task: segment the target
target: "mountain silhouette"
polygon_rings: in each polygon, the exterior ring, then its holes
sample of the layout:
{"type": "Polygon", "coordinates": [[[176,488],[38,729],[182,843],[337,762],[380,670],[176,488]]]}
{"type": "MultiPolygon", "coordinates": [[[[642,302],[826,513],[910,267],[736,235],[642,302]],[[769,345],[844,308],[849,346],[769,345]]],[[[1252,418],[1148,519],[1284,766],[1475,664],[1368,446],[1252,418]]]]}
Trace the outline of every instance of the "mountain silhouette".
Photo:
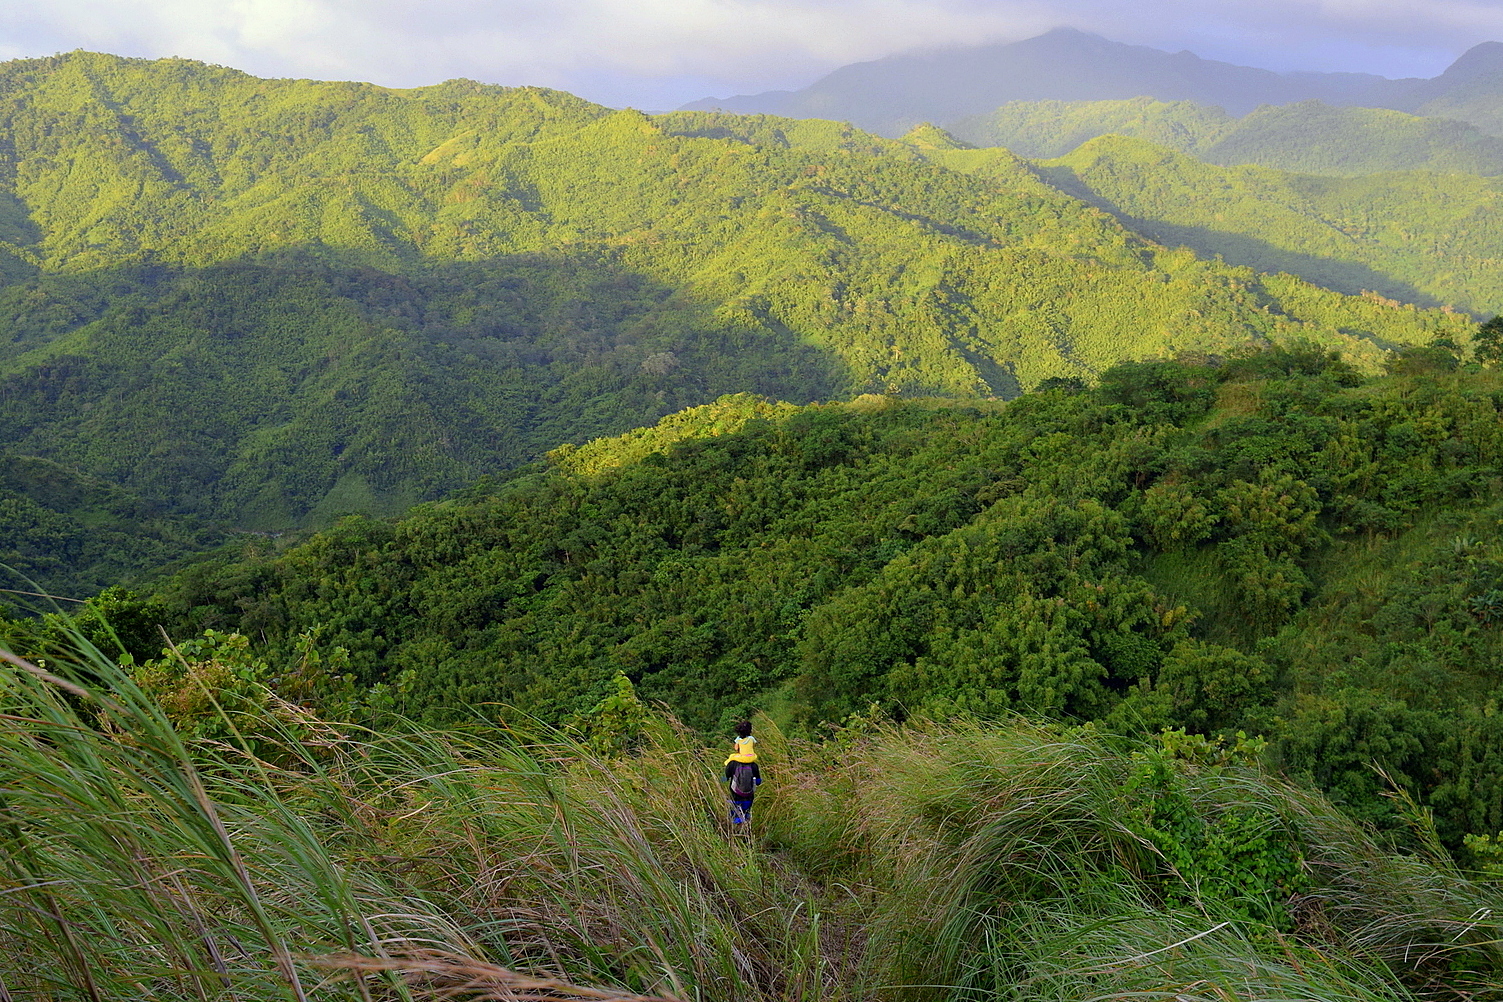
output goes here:
{"type": "Polygon", "coordinates": [[[1145,97],[1220,107],[1238,117],[1262,106],[1317,100],[1333,105],[1384,108],[1460,119],[1494,133],[1503,131],[1503,44],[1488,42],[1471,49],[1438,78],[1393,80],[1375,74],[1304,72],[1282,73],[1202,58],[1188,51],[1171,53],[1149,47],[1124,44],[1076,29],[1060,28],[1024,41],[908,52],[841,67],[803,89],[694,101],[685,110],[717,110],[843,120],[893,138],[924,122],[948,123],[1016,101],[1098,101],[1145,97]]]}

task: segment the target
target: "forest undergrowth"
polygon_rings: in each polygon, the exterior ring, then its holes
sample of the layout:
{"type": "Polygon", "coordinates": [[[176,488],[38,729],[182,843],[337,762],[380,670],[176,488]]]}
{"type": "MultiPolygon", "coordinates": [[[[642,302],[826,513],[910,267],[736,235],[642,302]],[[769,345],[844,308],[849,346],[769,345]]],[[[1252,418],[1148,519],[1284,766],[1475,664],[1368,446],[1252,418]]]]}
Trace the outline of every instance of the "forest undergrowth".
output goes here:
{"type": "Polygon", "coordinates": [[[268,697],[253,715],[216,705],[208,686],[200,709],[216,726],[192,728],[103,655],[39,665],[0,651],[0,996],[9,999],[562,999],[785,1000],[826,999],[1490,999],[1502,997],[1498,879],[1460,871],[1434,840],[1400,855],[1321,798],[1261,769],[1256,739],[1227,744],[1175,731],[1134,743],[1084,727],[1015,722],[893,725],[877,716],[851,718],[821,741],[790,741],[765,718],[756,721],[766,781],[749,836],[731,831],[717,778],[721,755],[661,712],[618,713],[578,732],[545,731],[503,711],[468,731],[373,730],[319,720],[295,704],[268,697]]]}

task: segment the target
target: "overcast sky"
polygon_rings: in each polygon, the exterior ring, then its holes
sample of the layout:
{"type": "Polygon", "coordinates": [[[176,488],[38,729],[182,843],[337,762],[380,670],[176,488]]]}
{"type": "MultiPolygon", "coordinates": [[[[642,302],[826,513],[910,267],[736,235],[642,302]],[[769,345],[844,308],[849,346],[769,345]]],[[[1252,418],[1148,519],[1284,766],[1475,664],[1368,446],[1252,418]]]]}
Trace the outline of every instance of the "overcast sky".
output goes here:
{"type": "Polygon", "coordinates": [[[489,83],[556,86],[609,105],[664,110],[696,98],[802,87],[837,66],[914,48],[1024,39],[1061,25],[1093,31],[1111,39],[1278,70],[1359,70],[1391,76],[1435,76],[1465,49],[1485,40],[1503,40],[1503,0],[1051,0],[0,0],[0,58],[43,55],[80,48],[136,56],[182,56],[240,68],[258,75],[364,80],[392,86],[419,86],[463,76],[489,83]]]}

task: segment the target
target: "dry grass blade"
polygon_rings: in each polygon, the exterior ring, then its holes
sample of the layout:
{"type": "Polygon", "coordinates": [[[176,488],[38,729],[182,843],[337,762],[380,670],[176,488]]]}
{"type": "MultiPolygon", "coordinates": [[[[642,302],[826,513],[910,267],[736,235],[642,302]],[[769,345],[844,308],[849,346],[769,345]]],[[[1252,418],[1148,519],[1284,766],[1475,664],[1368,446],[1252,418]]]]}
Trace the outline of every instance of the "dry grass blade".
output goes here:
{"type": "Polygon", "coordinates": [[[442,951],[420,951],[399,957],[377,958],[347,955],[318,958],[309,961],[313,966],[330,971],[344,971],[356,976],[380,973],[398,973],[418,999],[449,999],[492,1000],[496,1002],[684,1002],[677,997],[657,995],[646,996],[618,990],[573,985],[561,980],[523,975],[501,966],[442,951]]]}

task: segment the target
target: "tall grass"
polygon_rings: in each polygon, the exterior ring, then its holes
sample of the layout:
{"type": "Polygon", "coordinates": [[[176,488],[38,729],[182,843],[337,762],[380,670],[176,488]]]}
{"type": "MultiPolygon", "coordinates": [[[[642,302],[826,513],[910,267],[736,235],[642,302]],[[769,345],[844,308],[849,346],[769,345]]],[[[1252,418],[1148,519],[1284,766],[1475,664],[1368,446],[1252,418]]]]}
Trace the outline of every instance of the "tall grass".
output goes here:
{"type": "Polygon", "coordinates": [[[1068,733],[1030,725],[880,728],[819,744],[790,742],[765,720],[757,727],[767,779],[756,807],[755,837],[734,835],[725,823],[717,756],[665,718],[654,721],[637,753],[605,760],[559,735],[381,734],[312,721],[289,706],[273,719],[225,715],[239,737],[225,742],[186,741],[125,673],[95,653],[66,668],[42,669],[7,654],[0,678],[0,999],[660,999],[749,1001],[783,999],[1396,999],[1417,996],[1498,997],[1498,888],[1469,882],[1443,859],[1394,857],[1322,800],[1247,769],[1184,767],[1183,790],[1201,816],[1258,809],[1304,846],[1305,887],[1287,903],[1295,924],[1282,931],[1220,911],[1195,889],[1166,894],[1179,876],[1133,823],[1132,777],[1143,760],[1086,730],[1068,733]]]}
{"type": "MultiPolygon", "coordinates": [[[[1068,733],[1018,722],[1009,726],[882,730],[847,745],[835,765],[794,770],[802,782],[777,785],[778,810],[767,812],[769,838],[788,847],[804,870],[850,887],[865,929],[864,991],[906,998],[1372,999],[1427,995],[1501,998],[1503,897],[1498,886],[1467,881],[1439,851],[1425,858],[1394,855],[1323,799],[1247,767],[1182,765],[1183,791],[1201,818],[1250,814],[1270,818],[1285,840],[1302,848],[1304,886],[1284,901],[1294,921],[1286,931],[1253,920],[1181,874],[1129,820],[1134,816],[1133,779],[1144,759],[1085,729],[1068,733]]],[[[806,754],[828,760],[827,747],[806,754]]]]}

